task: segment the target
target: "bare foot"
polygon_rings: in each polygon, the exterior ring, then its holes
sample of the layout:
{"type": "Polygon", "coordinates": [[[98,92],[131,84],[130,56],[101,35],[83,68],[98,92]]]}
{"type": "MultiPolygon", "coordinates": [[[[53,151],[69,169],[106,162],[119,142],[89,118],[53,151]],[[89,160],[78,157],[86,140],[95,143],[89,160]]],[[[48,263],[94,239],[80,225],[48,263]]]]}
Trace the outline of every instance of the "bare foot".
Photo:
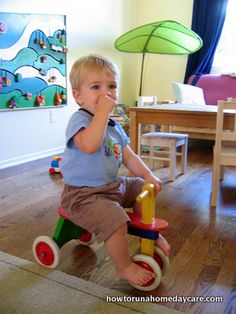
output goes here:
{"type": "Polygon", "coordinates": [[[160,234],[159,235],[159,236],[157,240],[155,241],[155,245],[159,247],[163,252],[166,256],[168,256],[170,252],[170,246],[166,239],[160,234]]]}
{"type": "Polygon", "coordinates": [[[118,271],[117,272],[119,276],[127,280],[131,283],[137,285],[144,285],[151,279],[156,277],[155,273],[152,272],[144,268],[133,262],[127,266],[127,267],[122,270],[118,271]]]}

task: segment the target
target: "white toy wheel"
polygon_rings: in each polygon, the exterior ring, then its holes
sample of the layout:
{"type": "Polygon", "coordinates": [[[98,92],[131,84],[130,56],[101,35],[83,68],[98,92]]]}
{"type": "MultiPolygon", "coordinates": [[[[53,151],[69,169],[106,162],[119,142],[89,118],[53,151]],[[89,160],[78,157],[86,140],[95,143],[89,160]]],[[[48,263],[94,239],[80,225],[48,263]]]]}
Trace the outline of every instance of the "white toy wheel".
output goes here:
{"type": "Polygon", "coordinates": [[[152,257],[146,255],[140,254],[138,254],[133,257],[133,261],[142,267],[147,269],[155,273],[156,277],[152,279],[147,283],[144,285],[136,285],[131,283],[136,289],[144,291],[150,291],[156,289],[160,283],[162,274],[161,271],[161,270],[158,264],[152,257]]]}
{"type": "Polygon", "coordinates": [[[59,262],[59,258],[60,252],[59,248],[55,241],[51,238],[47,236],[40,236],[34,240],[32,248],[34,257],[39,264],[46,267],[53,269],[56,268],[59,262]]]}
{"type": "Polygon", "coordinates": [[[154,258],[155,260],[158,264],[162,272],[162,276],[164,276],[167,272],[169,268],[170,263],[169,261],[169,257],[165,255],[161,249],[159,247],[155,246],[155,251],[154,258]]]}
{"type": "Polygon", "coordinates": [[[89,246],[95,243],[96,242],[96,238],[94,234],[88,231],[84,231],[83,233],[78,240],[79,244],[83,245],[84,246],[89,246]]]}

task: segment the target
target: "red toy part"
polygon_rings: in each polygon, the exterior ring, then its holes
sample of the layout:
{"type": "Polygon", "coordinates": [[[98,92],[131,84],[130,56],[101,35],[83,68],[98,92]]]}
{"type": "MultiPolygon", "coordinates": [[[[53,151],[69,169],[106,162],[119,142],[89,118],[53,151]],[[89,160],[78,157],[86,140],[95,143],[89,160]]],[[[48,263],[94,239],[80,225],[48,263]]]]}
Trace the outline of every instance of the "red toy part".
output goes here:
{"type": "Polygon", "coordinates": [[[157,262],[161,269],[162,271],[163,266],[163,262],[161,258],[158,254],[157,255],[155,251],[154,256],[154,260],[157,262]]]}
{"type": "Polygon", "coordinates": [[[82,242],[86,243],[90,241],[92,237],[92,233],[86,230],[86,232],[85,230],[81,236],[80,236],[79,240],[82,242]]]}
{"type": "Polygon", "coordinates": [[[142,218],[141,214],[133,213],[128,213],[128,215],[131,220],[130,225],[136,228],[153,231],[161,231],[167,228],[168,224],[166,221],[158,218],[153,218],[153,220],[152,224],[146,224],[142,223],[142,218]]]}
{"type": "Polygon", "coordinates": [[[39,242],[36,247],[36,253],[40,261],[43,265],[48,266],[52,265],[54,263],[54,259],[55,259],[53,251],[49,245],[47,243],[43,242],[39,242]]]}
{"type": "Polygon", "coordinates": [[[69,220],[68,216],[64,208],[60,207],[59,207],[57,211],[58,215],[66,220],[69,220]]]}
{"type": "Polygon", "coordinates": [[[49,170],[50,175],[51,174],[54,174],[55,173],[55,169],[51,167],[49,170]]]}

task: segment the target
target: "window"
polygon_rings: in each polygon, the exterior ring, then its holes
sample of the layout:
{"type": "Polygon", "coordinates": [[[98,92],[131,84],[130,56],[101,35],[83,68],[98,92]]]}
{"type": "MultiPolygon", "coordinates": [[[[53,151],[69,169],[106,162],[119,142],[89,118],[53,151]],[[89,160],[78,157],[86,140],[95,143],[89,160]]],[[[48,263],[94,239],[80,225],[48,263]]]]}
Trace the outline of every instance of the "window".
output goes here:
{"type": "Polygon", "coordinates": [[[236,73],[236,0],[228,0],[227,11],[225,21],[220,39],[215,53],[214,60],[212,66],[211,73],[236,73]]]}

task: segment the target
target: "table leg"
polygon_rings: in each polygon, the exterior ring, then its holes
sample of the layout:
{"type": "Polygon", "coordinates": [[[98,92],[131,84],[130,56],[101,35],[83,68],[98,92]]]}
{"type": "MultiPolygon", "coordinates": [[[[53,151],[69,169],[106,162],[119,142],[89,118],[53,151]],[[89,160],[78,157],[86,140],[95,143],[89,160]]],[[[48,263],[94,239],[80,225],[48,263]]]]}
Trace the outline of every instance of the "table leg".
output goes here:
{"type": "Polygon", "coordinates": [[[132,150],[136,153],[137,153],[138,133],[138,125],[136,117],[136,112],[130,112],[130,146],[132,150]]]}

